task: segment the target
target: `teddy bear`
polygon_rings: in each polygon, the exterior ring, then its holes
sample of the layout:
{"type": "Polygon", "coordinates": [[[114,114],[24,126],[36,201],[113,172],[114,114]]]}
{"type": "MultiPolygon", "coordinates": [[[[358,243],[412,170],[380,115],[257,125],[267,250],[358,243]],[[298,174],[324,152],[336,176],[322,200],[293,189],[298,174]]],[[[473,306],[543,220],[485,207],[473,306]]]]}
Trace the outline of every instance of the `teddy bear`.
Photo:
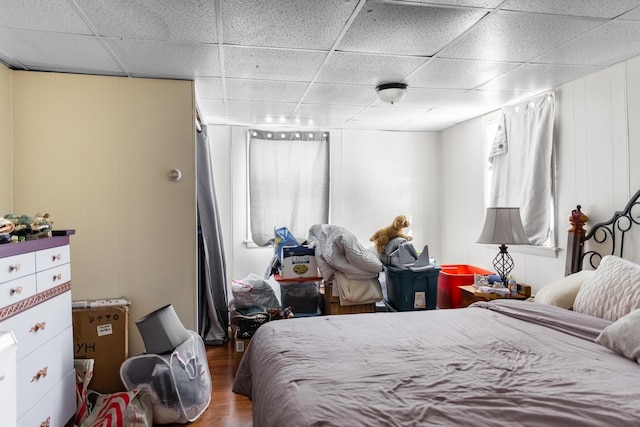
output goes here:
{"type": "Polygon", "coordinates": [[[403,228],[409,227],[410,225],[405,215],[397,215],[393,221],[392,225],[383,228],[375,232],[369,240],[375,243],[377,251],[381,254],[384,253],[384,248],[387,243],[393,239],[399,237],[406,239],[407,241],[411,241],[413,238],[402,233],[403,228]]]}

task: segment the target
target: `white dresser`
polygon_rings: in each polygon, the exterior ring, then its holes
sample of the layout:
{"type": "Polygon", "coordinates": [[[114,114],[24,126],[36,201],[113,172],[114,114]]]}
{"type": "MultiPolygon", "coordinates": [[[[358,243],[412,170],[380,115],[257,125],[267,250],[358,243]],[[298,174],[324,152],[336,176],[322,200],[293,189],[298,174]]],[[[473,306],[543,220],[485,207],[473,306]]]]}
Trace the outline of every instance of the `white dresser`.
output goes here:
{"type": "Polygon", "coordinates": [[[76,411],[75,378],[73,355],[72,311],[71,304],[70,235],[75,234],[72,230],[54,231],[54,237],[38,239],[0,245],[0,331],[11,331],[17,340],[16,355],[16,380],[17,396],[15,408],[17,427],[57,427],[71,424],[76,411]]]}

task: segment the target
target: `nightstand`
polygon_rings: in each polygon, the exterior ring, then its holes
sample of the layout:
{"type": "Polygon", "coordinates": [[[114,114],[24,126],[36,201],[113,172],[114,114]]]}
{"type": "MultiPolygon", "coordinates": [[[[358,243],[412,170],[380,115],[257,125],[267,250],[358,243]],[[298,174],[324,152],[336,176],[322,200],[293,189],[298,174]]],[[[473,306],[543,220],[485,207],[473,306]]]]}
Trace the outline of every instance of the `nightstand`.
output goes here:
{"type": "Polygon", "coordinates": [[[483,293],[479,291],[471,285],[467,285],[465,286],[457,286],[461,291],[462,297],[461,301],[462,307],[466,307],[469,305],[479,301],[489,301],[495,299],[513,299],[524,300],[530,297],[519,293],[515,295],[510,294],[506,296],[502,296],[498,294],[488,293],[483,293]]]}

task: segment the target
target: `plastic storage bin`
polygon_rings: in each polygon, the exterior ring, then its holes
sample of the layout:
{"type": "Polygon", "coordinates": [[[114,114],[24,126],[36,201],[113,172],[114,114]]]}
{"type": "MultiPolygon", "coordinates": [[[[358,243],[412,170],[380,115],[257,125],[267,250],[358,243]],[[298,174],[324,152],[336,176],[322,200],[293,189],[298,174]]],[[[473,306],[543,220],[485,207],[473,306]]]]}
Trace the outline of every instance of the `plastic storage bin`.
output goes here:
{"type": "Polygon", "coordinates": [[[210,403],[212,387],[210,372],[203,340],[198,334],[189,330],[189,338],[168,354],[141,354],[128,359],[120,366],[120,376],[127,390],[143,389],[150,394],[153,407],[153,418],[154,424],[161,424],[184,423],[193,421],[200,416],[210,403]]]}
{"type": "Polygon", "coordinates": [[[441,268],[438,265],[426,270],[418,271],[413,271],[386,265],[385,267],[387,294],[387,299],[392,308],[398,311],[427,310],[436,309],[438,286],[438,276],[441,268]]]}
{"type": "Polygon", "coordinates": [[[295,317],[303,317],[321,315],[320,306],[320,295],[319,290],[321,277],[307,278],[285,279],[277,273],[274,277],[278,283],[280,288],[280,301],[283,308],[291,307],[295,317]]]}
{"type": "Polygon", "coordinates": [[[474,282],[474,273],[484,275],[494,274],[494,272],[471,265],[461,264],[443,264],[438,278],[438,287],[437,306],[442,309],[455,308],[462,308],[462,296],[461,291],[458,286],[472,285],[474,282]]]}

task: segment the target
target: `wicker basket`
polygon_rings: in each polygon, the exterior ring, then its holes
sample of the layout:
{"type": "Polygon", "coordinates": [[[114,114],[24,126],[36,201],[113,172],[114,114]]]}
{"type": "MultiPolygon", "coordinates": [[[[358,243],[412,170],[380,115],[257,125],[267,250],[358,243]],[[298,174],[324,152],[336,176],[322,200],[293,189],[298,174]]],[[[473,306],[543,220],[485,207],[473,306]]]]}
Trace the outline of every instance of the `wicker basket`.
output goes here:
{"type": "Polygon", "coordinates": [[[342,306],[340,304],[340,300],[338,296],[332,296],[332,282],[323,281],[324,287],[324,314],[328,315],[349,314],[368,313],[372,313],[376,311],[376,303],[354,305],[342,306]]]}

